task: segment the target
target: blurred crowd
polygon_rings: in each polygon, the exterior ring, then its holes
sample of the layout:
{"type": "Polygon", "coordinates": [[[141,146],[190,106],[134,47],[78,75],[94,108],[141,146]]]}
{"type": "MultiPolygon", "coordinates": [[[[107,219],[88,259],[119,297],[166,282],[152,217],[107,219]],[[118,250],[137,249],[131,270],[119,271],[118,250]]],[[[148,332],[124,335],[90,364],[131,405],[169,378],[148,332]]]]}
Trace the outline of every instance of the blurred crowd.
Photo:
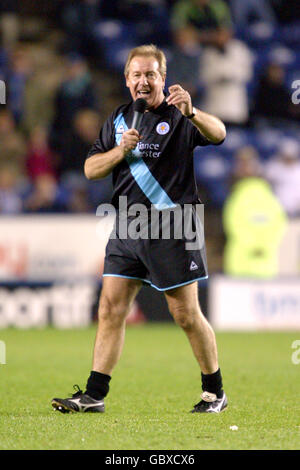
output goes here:
{"type": "Polygon", "coordinates": [[[288,218],[300,217],[300,105],[292,101],[292,83],[300,77],[300,8],[297,0],[171,0],[58,0],[37,2],[10,0],[0,0],[0,78],[6,85],[6,104],[0,104],[0,214],[65,212],[76,213],[94,212],[98,204],[109,201],[112,187],[110,177],[100,182],[88,182],[83,175],[83,165],[89,148],[97,137],[101,124],[116,105],[129,99],[122,74],[126,56],[130,48],[140,44],[152,42],[163,48],[168,58],[167,85],[178,82],[188,89],[196,106],[221,118],[227,126],[229,143],[237,139],[238,145],[214,150],[214,156],[203,165],[196,165],[196,176],[202,198],[213,216],[222,212],[238,181],[248,178],[259,178],[267,184],[288,218]],[[275,147],[270,146],[266,152],[255,144],[257,134],[266,136],[264,143],[268,147],[268,135],[277,135],[275,147]],[[220,165],[226,168],[220,181],[220,165]]]}

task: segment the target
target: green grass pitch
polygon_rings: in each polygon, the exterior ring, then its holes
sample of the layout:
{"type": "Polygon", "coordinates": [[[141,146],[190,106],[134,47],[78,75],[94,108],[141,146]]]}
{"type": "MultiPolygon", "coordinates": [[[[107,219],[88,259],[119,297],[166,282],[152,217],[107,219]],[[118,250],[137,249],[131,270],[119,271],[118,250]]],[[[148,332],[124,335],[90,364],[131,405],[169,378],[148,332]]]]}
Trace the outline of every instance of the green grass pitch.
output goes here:
{"type": "Polygon", "coordinates": [[[72,390],[72,386],[77,383],[84,389],[91,366],[91,359],[96,326],[81,330],[56,330],[52,328],[41,330],[0,330],[0,339],[6,343],[6,365],[0,365],[0,449],[71,449],[136,450],[273,449],[299,449],[300,425],[300,366],[292,363],[292,342],[300,337],[300,332],[288,333],[217,333],[220,364],[222,369],[224,386],[229,398],[229,408],[219,415],[201,415],[189,413],[190,409],[201,398],[200,373],[184,333],[173,324],[148,324],[127,327],[125,346],[122,357],[114,372],[104,414],[63,414],[53,411],[50,404],[51,398],[55,396],[66,397],[72,390]],[[229,426],[238,426],[238,430],[232,431],[229,426]]]}

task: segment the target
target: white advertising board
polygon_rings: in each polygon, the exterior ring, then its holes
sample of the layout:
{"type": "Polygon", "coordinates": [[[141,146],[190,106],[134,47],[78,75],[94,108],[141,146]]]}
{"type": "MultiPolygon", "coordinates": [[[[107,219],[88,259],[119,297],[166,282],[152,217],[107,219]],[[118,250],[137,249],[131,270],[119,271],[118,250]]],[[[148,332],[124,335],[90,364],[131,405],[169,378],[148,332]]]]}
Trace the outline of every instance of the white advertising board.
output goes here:
{"type": "Polygon", "coordinates": [[[295,219],[289,221],[287,229],[285,232],[283,239],[280,245],[279,254],[279,274],[283,276],[293,276],[297,275],[300,276],[300,219],[295,219]]]}
{"type": "Polygon", "coordinates": [[[300,330],[300,278],[268,280],[268,281],[231,278],[219,275],[221,276],[211,276],[209,284],[209,317],[213,327],[218,330],[300,330]]]}
{"type": "Polygon", "coordinates": [[[45,216],[36,216],[0,217],[0,281],[26,281],[73,280],[94,276],[101,277],[106,244],[113,225],[113,216],[99,217],[92,215],[47,215],[45,216]]]}
{"type": "Polygon", "coordinates": [[[80,283],[66,284],[54,284],[49,286],[32,288],[28,286],[20,286],[12,289],[10,286],[4,287],[0,287],[0,329],[8,327],[25,328],[42,328],[50,324],[58,328],[72,328],[88,326],[91,322],[92,318],[91,313],[93,304],[97,290],[97,285],[92,281],[84,281],[80,283]]]}

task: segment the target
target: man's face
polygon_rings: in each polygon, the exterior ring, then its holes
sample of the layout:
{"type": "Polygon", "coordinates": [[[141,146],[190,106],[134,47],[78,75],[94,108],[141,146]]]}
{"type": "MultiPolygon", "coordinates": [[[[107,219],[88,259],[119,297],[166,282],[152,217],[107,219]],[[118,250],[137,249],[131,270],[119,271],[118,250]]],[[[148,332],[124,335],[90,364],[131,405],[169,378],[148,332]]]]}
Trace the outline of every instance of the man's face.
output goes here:
{"type": "Polygon", "coordinates": [[[159,106],[164,99],[163,89],[165,84],[165,78],[160,74],[158,61],[153,57],[136,56],[130,61],[128,74],[126,78],[126,85],[129,89],[132,97],[134,101],[139,98],[144,98],[146,101],[149,108],[155,108],[159,106]]]}

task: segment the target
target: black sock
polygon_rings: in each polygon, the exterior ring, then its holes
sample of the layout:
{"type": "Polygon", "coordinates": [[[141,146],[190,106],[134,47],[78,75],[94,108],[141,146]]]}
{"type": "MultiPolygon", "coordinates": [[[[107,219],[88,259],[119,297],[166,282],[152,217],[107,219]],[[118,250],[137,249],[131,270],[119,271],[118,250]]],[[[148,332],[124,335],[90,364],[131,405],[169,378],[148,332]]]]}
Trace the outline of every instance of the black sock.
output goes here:
{"type": "Polygon", "coordinates": [[[111,379],[111,376],[94,371],[91,371],[90,376],[87,382],[86,391],[85,393],[93,398],[97,400],[99,400],[103,398],[108,394],[109,390],[109,383],[111,379]]]}
{"type": "Polygon", "coordinates": [[[211,374],[205,374],[201,373],[202,381],[202,390],[207,392],[216,394],[218,398],[222,398],[223,394],[222,386],[222,378],[220,369],[218,369],[215,373],[211,374]]]}

